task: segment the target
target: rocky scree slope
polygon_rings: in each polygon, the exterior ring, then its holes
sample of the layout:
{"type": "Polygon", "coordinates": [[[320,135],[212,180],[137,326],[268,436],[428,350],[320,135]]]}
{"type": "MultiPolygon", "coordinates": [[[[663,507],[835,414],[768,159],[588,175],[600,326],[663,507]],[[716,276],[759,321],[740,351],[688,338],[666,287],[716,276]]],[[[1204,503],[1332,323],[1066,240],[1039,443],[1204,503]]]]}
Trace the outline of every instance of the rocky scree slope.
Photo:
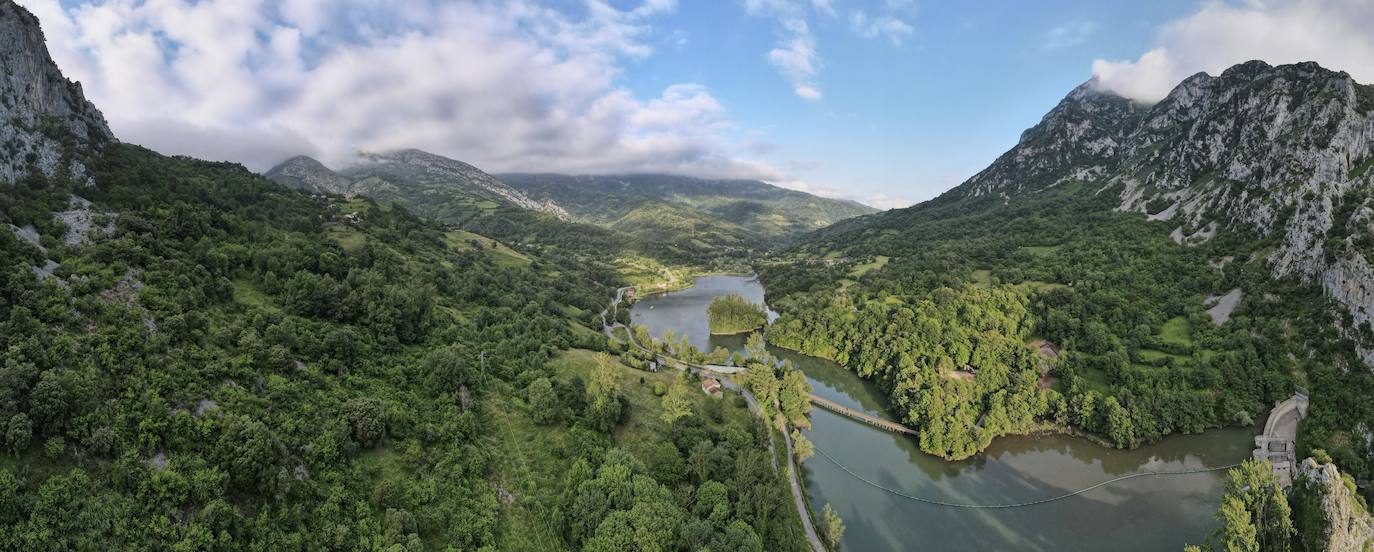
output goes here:
{"type": "Polygon", "coordinates": [[[88,181],[82,160],[102,144],[113,139],[101,113],[84,98],[80,84],[66,79],[57,68],[47,51],[43,34],[34,16],[10,0],[0,0],[0,183],[13,182],[36,171],[52,178],[63,173],[77,181],[88,181]]]}

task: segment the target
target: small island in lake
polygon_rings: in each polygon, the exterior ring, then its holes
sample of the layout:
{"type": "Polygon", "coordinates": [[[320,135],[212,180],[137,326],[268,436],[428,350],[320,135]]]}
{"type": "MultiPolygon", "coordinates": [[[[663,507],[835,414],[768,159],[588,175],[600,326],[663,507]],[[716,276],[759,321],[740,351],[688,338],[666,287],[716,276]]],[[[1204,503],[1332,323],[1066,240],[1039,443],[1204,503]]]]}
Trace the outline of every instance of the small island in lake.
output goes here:
{"type": "Polygon", "coordinates": [[[742,333],[752,331],[764,326],[767,321],[766,311],[762,305],[752,303],[739,294],[729,294],[714,298],[707,309],[710,332],[715,335],[725,335],[742,333]]]}

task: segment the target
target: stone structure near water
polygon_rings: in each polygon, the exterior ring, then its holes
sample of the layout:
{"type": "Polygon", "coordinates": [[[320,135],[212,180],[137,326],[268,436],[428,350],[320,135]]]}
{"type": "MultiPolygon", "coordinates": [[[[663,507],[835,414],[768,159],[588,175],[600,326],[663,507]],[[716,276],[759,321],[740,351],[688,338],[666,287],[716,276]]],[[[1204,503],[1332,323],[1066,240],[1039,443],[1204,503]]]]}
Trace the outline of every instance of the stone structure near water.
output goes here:
{"type": "Polygon", "coordinates": [[[1297,463],[1295,455],[1296,435],[1298,423],[1307,415],[1309,401],[1307,395],[1299,393],[1276,405],[1269,415],[1263,433],[1255,437],[1256,448],[1251,455],[1256,459],[1269,460],[1280,483],[1285,489],[1291,487],[1294,473],[1297,463]]]}

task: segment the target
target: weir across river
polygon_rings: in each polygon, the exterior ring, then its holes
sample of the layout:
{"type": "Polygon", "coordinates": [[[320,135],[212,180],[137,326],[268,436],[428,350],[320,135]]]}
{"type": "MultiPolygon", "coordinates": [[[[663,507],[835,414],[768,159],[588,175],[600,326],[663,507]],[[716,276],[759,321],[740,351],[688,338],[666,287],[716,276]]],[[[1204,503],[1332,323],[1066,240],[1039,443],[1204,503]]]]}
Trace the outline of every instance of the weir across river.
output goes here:
{"type": "Polygon", "coordinates": [[[889,431],[911,435],[917,435],[916,430],[894,422],[862,412],[851,409],[812,393],[810,398],[813,405],[846,417],[889,431]]]}
{"type": "MultiPolygon", "coordinates": [[[[1088,440],[1058,433],[999,437],[975,459],[951,462],[922,452],[916,435],[894,431],[889,424],[873,424],[815,399],[810,430],[802,430],[816,455],[802,467],[785,461],[782,437],[772,432],[780,472],[803,488],[791,489],[794,505],[804,520],[826,503],[847,520],[861,520],[842,535],[840,549],[900,552],[918,547],[939,550],[1011,550],[1046,548],[1069,552],[1117,549],[1180,550],[1186,543],[1203,541],[1218,525],[1212,517],[1220,500],[1226,467],[1251,457],[1253,430],[1228,428],[1197,435],[1173,436],[1135,450],[1110,450],[1088,440]],[[1214,471],[1182,475],[1195,469],[1214,471]]],[[[763,301],[763,288],[749,277],[705,276],[686,291],[644,297],[629,313],[607,309],[608,338],[632,348],[672,331],[675,344],[684,337],[701,352],[723,347],[733,353],[747,351],[748,335],[717,336],[709,334],[708,305],[717,296],[737,292],[756,304],[763,301]],[[650,331],[632,332],[615,324],[617,318],[627,326],[631,321],[650,331]]],[[[822,398],[853,410],[922,431],[879,386],[830,361],[771,346],[767,354],[792,362],[822,398]]],[[[700,375],[746,384],[747,373],[728,374],[705,365],[700,375]]],[[[660,369],[689,368],[679,363],[659,363],[660,369]]]]}

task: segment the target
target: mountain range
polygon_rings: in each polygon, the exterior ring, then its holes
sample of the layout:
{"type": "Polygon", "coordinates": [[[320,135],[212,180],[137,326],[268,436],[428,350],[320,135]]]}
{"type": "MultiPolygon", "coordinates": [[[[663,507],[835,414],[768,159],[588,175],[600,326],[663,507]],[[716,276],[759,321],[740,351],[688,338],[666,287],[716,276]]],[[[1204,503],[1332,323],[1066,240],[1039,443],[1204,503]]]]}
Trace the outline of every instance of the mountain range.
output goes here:
{"type": "Polygon", "coordinates": [[[514,173],[496,175],[500,179],[531,197],[557,203],[572,213],[574,219],[604,226],[652,240],[671,240],[681,236],[710,236],[702,239],[709,243],[754,247],[781,244],[802,234],[822,228],[840,220],[876,212],[874,208],[853,201],[824,198],[754,180],[713,180],[681,176],[654,174],[608,175],[571,175],[514,173]]]}
{"type": "MultiPolygon", "coordinates": [[[[713,181],[674,176],[489,175],[469,164],[416,150],[369,153],[337,172],[308,157],[295,157],[259,176],[236,164],[171,157],[118,141],[77,84],[64,78],[50,57],[36,18],[9,0],[0,0],[0,403],[0,549],[626,549],[803,550],[809,547],[789,496],[771,430],[744,401],[715,401],[675,375],[625,369],[600,313],[628,280],[604,259],[633,253],[698,264],[724,253],[755,266],[779,315],[765,333],[771,344],[830,359],[879,385],[891,415],[913,428],[919,449],[949,459],[973,457],[1001,436],[1064,430],[1120,449],[1222,426],[1252,427],[1278,401],[1297,393],[1311,397],[1295,443],[1316,488],[1294,505],[1302,542],[1358,547],[1374,538],[1364,505],[1374,473],[1374,270],[1374,88],[1314,64],[1242,63],[1220,74],[1190,76],[1159,103],[1143,106],[1085,82],[986,169],[933,201],[886,213],[751,181],[713,181]],[[666,422],[667,402],[686,405],[666,422]]],[[[805,377],[755,361],[742,380],[804,416],[805,377]]]]}
{"type": "Polygon", "coordinates": [[[1374,279],[1374,88],[1313,63],[1274,66],[1252,60],[1215,75],[1199,74],[1182,81],[1163,101],[1147,106],[1104,90],[1091,80],[1072,91],[987,168],[930,202],[849,219],[804,236],[758,263],[772,307],[783,313],[766,334],[772,344],[835,360],[880,385],[898,417],[918,429],[921,450],[950,458],[973,456],[1000,435],[1042,431],[1047,418],[1129,448],[1173,434],[1251,422],[1294,393],[1308,394],[1313,406],[1297,437],[1298,457],[1321,448],[1358,479],[1374,477],[1374,279]],[[1053,352],[1044,358],[1025,353],[1030,348],[1053,352]]]}
{"type": "Polygon", "coordinates": [[[1072,91],[1035,126],[1025,131],[1017,144],[972,178],[931,202],[844,223],[817,233],[820,239],[839,243],[878,228],[915,228],[938,212],[967,212],[993,205],[1021,202],[1073,181],[1090,183],[1084,194],[1111,200],[1102,205],[1119,212],[1135,212],[1171,227],[1170,236],[1183,245],[1197,245],[1229,231],[1252,232],[1274,240],[1271,249],[1261,252],[1275,279],[1290,276],[1318,283],[1362,325],[1370,324],[1374,309],[1374,228],[1371,224],[1374,154],[1374,85],[1358,84],[1347,74],[1308,63],[1278,66],[1253,61],[1233,66],[1216,77],[1201,73],[1184,80],[1162,101],[1148,106],[1099,89],[1095,82],[1087,82],[1072,91]]]}
{"type": "Polygon", "coordinates": [[[550,174],[507,174],[494,177],[466,163],[417,150],[361,154],[354,164],[335,172],[309,156],[293,157],[266,172],[264,176],[286,185],[317,193],[370,197],[379,201],[401,204],[420,214],[461,226],[476,225],[500,208],[504,217],[518,216],[510,208],[540,213],[562,221],[598,226],[623,237],[624,242],[639,249],[663,251],[666,260],[704,258],[778,246],[794,238],[846,218],[877,211],[852,201],[824,198],[751,180],[711,180],[669,175],[573,176],[550,174]]]}

